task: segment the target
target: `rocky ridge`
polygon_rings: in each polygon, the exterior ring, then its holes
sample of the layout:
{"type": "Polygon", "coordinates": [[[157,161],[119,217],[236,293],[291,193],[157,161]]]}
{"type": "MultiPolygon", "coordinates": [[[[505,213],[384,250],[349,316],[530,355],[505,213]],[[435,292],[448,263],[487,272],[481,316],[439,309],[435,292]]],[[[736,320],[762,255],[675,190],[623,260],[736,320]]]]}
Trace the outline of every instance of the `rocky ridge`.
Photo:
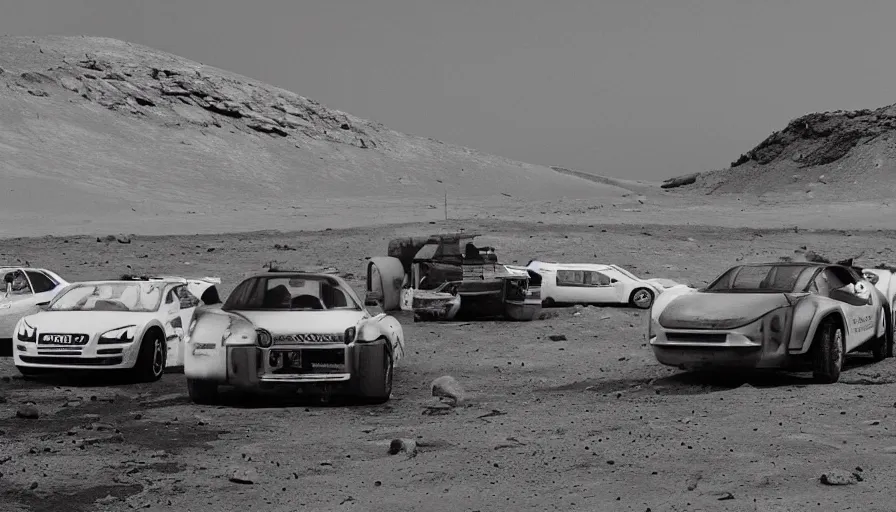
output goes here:
{"type": "Polygon", "coordinates": [[[774,132],[755,147],[738,158],[726,169],[703,172],[667,179],[662,188],[686,187],[708,193],[751,193],[762,194],[780,192],[828,196],[823,190],[825,185],[838,185],[835,195],[850,190],[869,196],[890,194],[896,183],[887,172],[896,169],[894,155],[896,124],[896,104],[872,110],[838,111],[808,114],[790,121],[784,129],[774,132]]]}

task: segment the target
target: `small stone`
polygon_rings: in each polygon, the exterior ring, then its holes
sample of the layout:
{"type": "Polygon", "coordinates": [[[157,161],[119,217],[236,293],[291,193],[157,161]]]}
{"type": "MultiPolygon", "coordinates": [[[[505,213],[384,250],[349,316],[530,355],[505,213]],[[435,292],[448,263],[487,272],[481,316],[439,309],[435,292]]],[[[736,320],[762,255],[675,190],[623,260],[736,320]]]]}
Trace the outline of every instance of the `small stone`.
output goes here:
{"type": "Polygon", "coordinates": [[[819,481],[823,484],[832,486],[853,485],[859,483],[859,478],[853,473],[841,470],[831,470],[822,474],[819,481]]]}
{"type": "Polygon", "coordinates": [[[434,380],[431,385],[431,396],[449,399],[451,401],[451,405],[460,405],[464,400],[464,390],[456,380],[450,376],[443,376],[434,380]]]}
{"type": "Polygon", "coordinates": [[[18,408],[16,412],[16,417],[24,419],[38,419],[40,414],[37,408],[33,405],[27,404],[29,405],[24,405],[18,408]]]}
{"type": "Polygon", "coordinates": [[[395,455],[402,452],[406,453],[409,458],[417,455],[417,444],[415,440],[409,439],[393,439],[390,443],[388,451],[389,455],[395,455]]]}
{"type": "Polygon", "coordinates": [[[255,469],[251,468],[245,469],[237,469],[232,472],[229,478],[230,482],[247,485],[253,485],[258,478],[258,475],[255,469]]]}
{"type": "Polygon", "coordinates": [[[549,334],[548,339],[552,341],[567,341],[567,337],[564,335],[550,335],[549,334]]]}

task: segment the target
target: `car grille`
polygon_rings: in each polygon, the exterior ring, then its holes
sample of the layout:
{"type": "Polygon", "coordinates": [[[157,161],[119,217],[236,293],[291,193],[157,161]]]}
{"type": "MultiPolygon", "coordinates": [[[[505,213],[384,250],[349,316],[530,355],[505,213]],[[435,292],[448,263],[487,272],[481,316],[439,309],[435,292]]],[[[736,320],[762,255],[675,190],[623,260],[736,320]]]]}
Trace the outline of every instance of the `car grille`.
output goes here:
{"type": "Polygon", "coordinates": [[[345,348],[302,348],[293,350],[273,350],[269,358],[269,367],[271,372],[275,374],[313,374],[346,373],[345,348]],[[295,360],[298,354],[298,361],[295,360]]]}
{"type": "Polygon", "coordinates": [[[90,358],[70,357],[54,356],[56,357],[41,356],[25,356],[23,355],[19,357],[23,362],[31,364],[60,365],[73,365],[90,367],[103,366],[108,366],[121,364],[123,360],[123,356],[90,358]]]}
{"type": "Polygon", "coordinates": [[[670,341],[704,343],[711,343],[718,344],[725,343],[727,339],[727,334],[723,333],[678,333],[666,332],[666,338],[670,341]]]}

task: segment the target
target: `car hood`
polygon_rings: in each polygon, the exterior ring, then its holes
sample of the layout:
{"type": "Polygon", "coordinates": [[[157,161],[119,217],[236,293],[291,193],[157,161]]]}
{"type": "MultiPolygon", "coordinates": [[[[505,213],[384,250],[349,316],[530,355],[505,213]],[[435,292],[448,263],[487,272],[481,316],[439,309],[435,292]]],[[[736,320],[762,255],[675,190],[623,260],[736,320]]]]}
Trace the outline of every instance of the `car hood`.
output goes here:
{"type": "Polygon", "coordinates": [[[43,311],[25,318],[27,323],[39,332],[62,333],[81,333],[88,334],[101,333],[114,329],[130,325],[136,325],[141,326],[152,318],[152,313],[134,312],[85,311],[43,311]]]}
{"type": "Polygon", "coordinates": [[[239,311],[239,314],[246,318],[258,328],[266,329],[274,336],[284,334],[343,334],[347,328],[355,326],[364,317],[366,313],[362,311],[344,310],[329,310],[327,311],[239,311]]]}
{"type": "Polygon", "coordinates": [[[719,330],[732,329],[746,325],[777,309],[790,306],[791,302],[785,293],[712,293],[696,292],[678,296],[669,303],[659,316],[658,321],[662,327],[672,329],[710,329],[719,330]]]}

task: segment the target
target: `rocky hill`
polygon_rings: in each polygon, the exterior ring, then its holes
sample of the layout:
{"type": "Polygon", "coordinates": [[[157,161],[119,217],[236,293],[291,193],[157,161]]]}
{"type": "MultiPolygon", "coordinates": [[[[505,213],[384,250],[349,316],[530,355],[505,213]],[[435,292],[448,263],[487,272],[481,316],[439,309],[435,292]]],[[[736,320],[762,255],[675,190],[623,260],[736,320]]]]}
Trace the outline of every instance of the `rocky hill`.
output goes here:
{"type": "Polygon", "coordinates": [[[891,198],[896,192],[896,104],[874,110],[842,111],[809,114],[793,120],[783,130],[774,132],[757,146],[734,161],[728,169],[693,174],[667,180],[663,187],[693,190],[709,194],[741,193],[798,198],[834,200],[891,198]]]}
{"type": "Polygon", "coordinates": [[[334,110],[303,96],[251,79],[146,47],[112,39],[84,37],[0,38],[0,173],[5,184],[0,188],[0,212],[7,228],[16,221],[24,231],[47,225],[82,226],[82,231],[103,222],[138,223],[152,216],[177,225],[185,215],[203,214],[219,223],[223,232],[238,215],[276,209],[280,218],[289,208],[304,210],[304,217],[315,216],[315,204],[369,205],[380,200],[403,205],[421,197],[440,206],[443,195],[482,202],[494,197],[534,200],[568,197],[622,197],[628,190],[430,139],[402,134],[377,123],[334,110]]]}

